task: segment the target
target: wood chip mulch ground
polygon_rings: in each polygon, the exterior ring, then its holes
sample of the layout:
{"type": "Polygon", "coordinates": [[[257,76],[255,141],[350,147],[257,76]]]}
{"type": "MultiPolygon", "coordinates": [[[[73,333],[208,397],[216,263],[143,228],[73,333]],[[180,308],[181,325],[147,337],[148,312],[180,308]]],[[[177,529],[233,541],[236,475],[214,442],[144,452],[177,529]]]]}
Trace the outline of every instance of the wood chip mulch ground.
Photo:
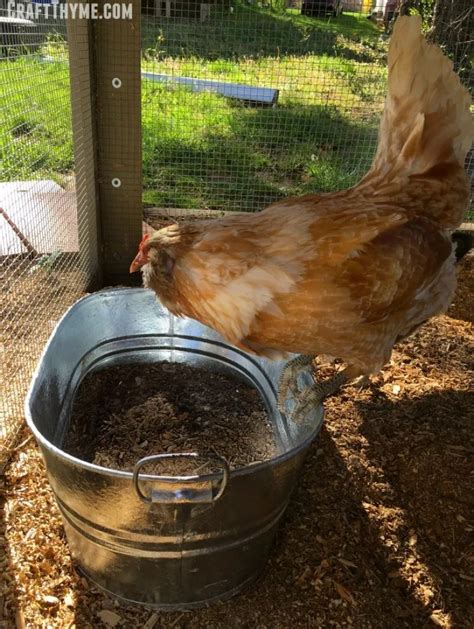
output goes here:
{"type": "Polygon", "coordinates": [[[31,438],[19,446],[0,484],[0,627],[100,628],[105,627],[228,628],[348,627],[369,628],[474,627],[474,562],[473,435],[474,402],[472,392],[474,259],[469,256],[460,266],[460,283],[455,302],[447,315],[434,319],[395,351],[392,362],[369,388],[359,392],[351,387],[326,402],[326,421],[319,439],[314,443],[262,577],[250,589],[231,601],[193,612],[161,613],[119,604],[89,585],[72,564],[57,510],[37,448],[31,438]]]}

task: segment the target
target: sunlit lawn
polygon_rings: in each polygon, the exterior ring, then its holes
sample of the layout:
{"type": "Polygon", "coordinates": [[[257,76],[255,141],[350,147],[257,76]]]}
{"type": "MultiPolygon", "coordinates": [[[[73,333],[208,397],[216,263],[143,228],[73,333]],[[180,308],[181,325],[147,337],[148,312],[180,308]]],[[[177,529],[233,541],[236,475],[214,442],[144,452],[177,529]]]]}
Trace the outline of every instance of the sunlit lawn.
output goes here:
{"type": "MultiPolygon", "coordinates": [[[[257,106],[207,92],[193,93],[186,88],[143,80],[142,91],[144,202],[158,206],[255,210],[282,196],[306,191],[333,190],[353,184],[367,169],[375,146],[376,130],[385,88],[384,46],[377,28],[364,17],[351,14],[330,20],[309,19],[289,10],[284,15],[261,9],[236,6],[235,12],[222,14],[201,25],[197,20],[174,19],[160,21],[143,18],[143,70],[170,75],[196,77],[277,89],[280,94],[275,108],[257,106]]],[[[59,180],[73,169],[68,67],[63,43],[56,36],[34,55],[0,61],[0,180],[51,178],[59,180]]]]}

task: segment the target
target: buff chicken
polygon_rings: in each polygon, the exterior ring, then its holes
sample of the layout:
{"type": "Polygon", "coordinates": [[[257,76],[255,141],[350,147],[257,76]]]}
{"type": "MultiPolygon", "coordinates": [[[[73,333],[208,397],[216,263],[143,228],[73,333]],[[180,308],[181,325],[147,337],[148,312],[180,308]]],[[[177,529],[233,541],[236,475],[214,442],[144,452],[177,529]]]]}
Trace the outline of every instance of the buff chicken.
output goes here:
{"type": "Polygon", "coordinates": [[[472,144],[474,132],[470,96],[439,48],[424,41],[419,16],[400,17],[394,28],[388,54],[388,93],[379,131],[378,147],[370,170],[356,186],[338,193],[314,194],[280,200],[259,213],[232,215],[211,221],[198,221],[168,226],[144,237],[130,271],[142,269],[145,286],[154,290],[163,304],[175,315],[191,317],[218,331],[226,340],[248,352],[277,359],[292,353],[300,355],[287,362],[280,381],[279,401],[282,411],[288,395],[295,397],[294,419],[304,416],[310,405],[319,403],[345,383],[377,374],[390,358],[394,345],[415,331],[425,320],[448,309],[455,289],[455,253],[451,233],[461,224],[469,199],[469,181],[464,169],[465,157],[472,144]],[[300,390],[298,386],[298,373],[310,369],[313,358],[319,355],[330,355],[348,365],[333,377],[300,390]]]}

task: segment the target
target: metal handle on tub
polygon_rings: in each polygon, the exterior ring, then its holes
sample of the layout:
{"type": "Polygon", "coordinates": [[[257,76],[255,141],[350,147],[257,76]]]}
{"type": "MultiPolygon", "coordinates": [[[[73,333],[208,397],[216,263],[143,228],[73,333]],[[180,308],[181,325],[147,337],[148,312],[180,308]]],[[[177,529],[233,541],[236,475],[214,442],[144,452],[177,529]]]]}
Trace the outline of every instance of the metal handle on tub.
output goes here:
{"type": "Polygon", "coordinates": [[[132,482],[136,493],[139,499],[147,504],[156,503],[213,503],[222,497],[227,485],[230,473],[230,468],[226,459],[220,455],[214,454],[201,455],[192,451],[192,453],[163,453],[142,458],[134,466],[132,482]],[[198,458],[218,461],[222,466],[222,480],[218,491],[214,496],[212,482],[200,480],[198,476],[182,477],[171,477],[155,476],[156,479],[161,479],[163,483],[182,480],[182,485],[179,490],[159,489],[153,489],[148,496],[143,493],[139,485],[139,472],[145,465],[168,459],[175,459],[177,458],[198,458]]]}

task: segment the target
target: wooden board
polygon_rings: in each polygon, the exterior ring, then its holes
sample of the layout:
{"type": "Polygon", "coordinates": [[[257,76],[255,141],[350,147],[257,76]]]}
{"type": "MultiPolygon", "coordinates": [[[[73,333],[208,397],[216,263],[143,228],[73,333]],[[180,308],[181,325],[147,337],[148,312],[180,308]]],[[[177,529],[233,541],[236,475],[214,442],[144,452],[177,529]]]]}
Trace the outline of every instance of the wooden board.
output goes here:
{"type": "Polygon", "coordinates": [[[277,89],[244,85],[204,79],[198,79],[194,78],[173,76],[148,72],[141,72],[142,77],[151,81],[165,83],[169,83],[188,86],[193,91],[197,92],[206,91],[216,93],[231,98],[273,106],[277,102],[279,93],[277,89]]]}
{"type": "MultiPolygon", "coordinates": [[[[53,181],[47,180],[41,181],[22,181],[0,183],[0,205],[10,219],[38,253],[45,254],[57,251],[66,252],[79,252],[78,227],[76,197],[75,193],[66,191],[53,181]]],[[[0,216],[0,256],[16,255],[26,253],[27,249],[7,221],[4,216],[0,216]]]]}

